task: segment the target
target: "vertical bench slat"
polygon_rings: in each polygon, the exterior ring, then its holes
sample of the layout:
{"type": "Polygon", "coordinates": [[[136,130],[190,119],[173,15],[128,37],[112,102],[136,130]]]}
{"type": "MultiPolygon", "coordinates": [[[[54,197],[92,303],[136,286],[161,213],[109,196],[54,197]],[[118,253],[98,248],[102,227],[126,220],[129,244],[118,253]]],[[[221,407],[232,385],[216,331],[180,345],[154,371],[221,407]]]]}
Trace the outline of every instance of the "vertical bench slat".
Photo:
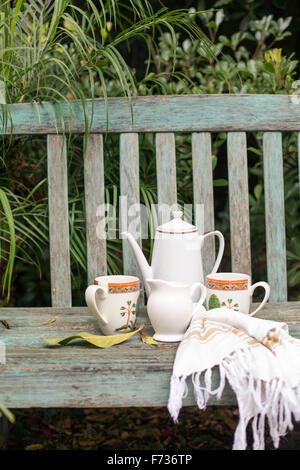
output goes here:
{"type": "Polygon", "coordinates": [[[231,251],[232,271],[247,274],[251,276],[251,254],[250,233],[249,210],[248,179],[247,152],[246,132],[229,132],[227,136],[228,169],[229,189],[230,218],[231,238],[231,251]]]}
{"type": "Polygon", "coordinates": [[[55,306],[66,307],[71,306],[71,285],[70,262],[69,235],[68,204],[68,188],[67,165],[66,142],[65,136],[59,135],[47,135],[47,142],[48,166],[48,189],[49,211],[49,227],[50,249],[51,281],[52,305],[55,306]]]}
{"type": "Polygon", "coordinates": [[[103,148],[103,136],[100,134],[90,134],[87,139],[86,154],[84,160],[85,199],[86,223],[87,257],[88,283],[91,284],[97,276],[106,275],[107,271],[106,260],[105,218],[105,214],[104,210],[105,204],[104,177],[103,148]]]}
{"type": "MultiPolygon", "coordinates": [[[[127,210],[125,206],[125,211],[120,214],[121,231],[128,231],[134,236],[133,230],[136,231],[139,235],[136,240],[141,247],[141,233],[140,210],[139,205],[140,201],[139,186],[139,139],[138,134],[134,133],[128,134],[120,134],[120,190],[121,196],[127,197],[127,210]],[[130,228],[130,224],[132,224],[132,230],[130,228]],[[127,227],[126,224],[126,218],[127,220],[127,227]]],[[[134,255],[128,241],[123,239],[122,241],[123,253],[123,268],[124,274],[135,275],[141,278],[141,274],[134,255]]]]}
{"type": "Polygon", "coordinates": [[[287,282],[286,259],[285,213],[284,200],[283,158],[282,153],[282,137],[281,132],[265,132],[263,138],[264,170],[265,216],[266,223],[267,265],[268,281],[271,288],[270,301],[287,301],[287,282]]]}
{"type": "MultiPolygon", "coordinates": [[[[213,186],[212,154],[211,143],[211,134],[206,132],[201,133],[192,133],[192,151],[193,173],[193,186],[194,196],[195,218],[195,223],[198,228],[200,233],[203,233],[214,230],[214,209],[213,186]],[[200,204],[204,205],[201,209],[196,207],[200,204]]],[[[215,256],[215,240],[212,236],[205,239],[202,253],[204,277],[211,272],[214,264],[215,256]]]]}
{"type": "MultiPolygon", "coordinates": [[[[158,204],[164,204],[169,206],[173,206],[176,210],[177,198],[176,169],[175,137],[173,133],[156,133],[156,160],[157,182],[157,188],[158,204]]],[[[170,214],[164,211],[160,213],[159,223],[164,223],[170,220],[170,214]]]]}

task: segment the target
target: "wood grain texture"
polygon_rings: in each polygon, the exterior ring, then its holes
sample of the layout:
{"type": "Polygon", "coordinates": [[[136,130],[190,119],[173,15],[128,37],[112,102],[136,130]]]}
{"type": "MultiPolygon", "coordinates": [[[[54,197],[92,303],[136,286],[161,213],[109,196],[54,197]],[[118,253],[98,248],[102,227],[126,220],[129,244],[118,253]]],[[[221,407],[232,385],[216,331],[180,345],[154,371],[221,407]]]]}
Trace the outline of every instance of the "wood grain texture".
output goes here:
{"type": "MultiPolygon", "coordinates": [[[[122,203],[120,217],[121,231],[129,231],[133,236],[141,247],[141,230],[140,209],[139,205],[140,201],[139,178],[139,141],[138,134],[120,134],[120,195],[124,198],[122,203]]],[[[136,259],[127,239],[122,239],[123,257],[123,270],[124,274],[134,275],[141,279],[141,274],[136,259]]]]}
{"type": "Polygon", "coordinates": [[[67,166],[66,143],[66,138],[61,135],[47,135],[47,142],[48,182],[49,225],[50,251],[51,283],[51,297],[53,306],[71,306],[71,286],[69,237],[68,186],[67,166]]]}
{"type": "MultiPolygon", "coordinates": [[[[169,383],[178,343],[168,344],[158,347],[154,347],[143,343],[137,334],[126,342],[107,349],[99,349],[79,340],[64,346],[49,346],[41,338],[60,338],[83,331],[101,335],[95,319],[85,307],[67,308],[1,308],[1,319],[6,319],[12,328],[0,330],[0,340],[6,344],[6,365],[0,365],[1,385],[1,401],[11,408],[46,407],[97,407],[120,406],[166,406],[169,393],[169,383]],[[56,318],[55,322],[46,327],[45,323],[52,318],[56,318]]],[[[291,334],[300,339],[300,302],[267,304],[259,313],[258,317],[287,322],[291,334]]],[[[231,389],[227,387],[220,401],[213,398],[209,404],[234,404],[235,399],[231,389]]],[[[154,334],[144,309],[138,313],[138,323],[145,323],[145,333],[154,334]]],[[[193,393],[191,389],[184,405],[195,405],[193,393]]],[[[214,369],[212,380],[214,389],[218,384],[219,374],[214,369]]]]}
{"type": "MultiPolygon", "coordinates": [[[[295,95],[243,95],[221,94],[219,95],[204,95],[156,96],[138,97],[133,99],[133,122],[129,101],[125,98],[110,98],[108,112],[109,119],[107,124],[104,99],[98,99],[94,101],[93,120],[89,129],[90,133],[123,132],[194,132],[274,130],[300,130],[300,108],[295,102],[295,95]]],[[[5,132],[20,134],[44,134],[62,132],[61,115],[66,130],[75,133],[85,133],[85,122],[82,104],[76,100],[68,104],[64,102],[57,104],[42,103],[37,105],[27,104],[15,104],[9,105],[10,118],[5,132]]],[[[87,113],[92,116],[92,100],[86,100],[87,113]]]]}
{"type": "Polygon", "coordinates": [[[157,191],[158,203],[160,206],[160,212],[158,215],[158,223],[161,224],[169,221],[172,216],[169,210],[171,206],[175,211],[177,208],[177,194],[176,171],[176,160],[175,141],[175,137],[173,133],[156,133],[156,162],[157,184],[157,191]]]}
{"type": "Polygon", "coordinates": [[[286,258],[285,214],[284,195],[283,165],[282,148],[282,137],[280,132],[268,132],[263,135],[264,181],[265,209],[267,266],[268,281],[271,288],[270,301],[285,301],[287,298],[287,281],[286,258]]]}
{"type": "Polygon", "coordinates": [[[90,134],[87,139],[87,144],[86,153],[84,159],[84,174],[85,196],[86,228],[87,252],[88,285],[94,282],[95,277],[99,276],[106,275],[107,271],[106,246],[105,221],[105,210],[104,174],[103,151],[103,139],[102,135],[90,134]]]}
{"type": "Polygon", "coordinates": [[[231,246],[231,253],[232,271],[247,274],[251,276],[251,256],[250,233],[249,208],[248,181],[247,148],[246,135],[244,132],[229,132],[227,136],[228,171],[229,189],[230,224],[231,246]]]}
{"type": "MultiPolygon", "coordinates": [[[[192,151],[193,173],[193,185],[195,216],[195,222],[200,234],[214,230],[214,208],[213,185],[212,157],[211,142],[211,133],[192,133],[192,151]],[[198,204],[203,206],[197,209],[198,204]]],[[[202,250],[203,269],[204,277],[211,272],[213,267],[216,256],[215,249],[215,238],[212,236],[205,239],[202,250]]]]}

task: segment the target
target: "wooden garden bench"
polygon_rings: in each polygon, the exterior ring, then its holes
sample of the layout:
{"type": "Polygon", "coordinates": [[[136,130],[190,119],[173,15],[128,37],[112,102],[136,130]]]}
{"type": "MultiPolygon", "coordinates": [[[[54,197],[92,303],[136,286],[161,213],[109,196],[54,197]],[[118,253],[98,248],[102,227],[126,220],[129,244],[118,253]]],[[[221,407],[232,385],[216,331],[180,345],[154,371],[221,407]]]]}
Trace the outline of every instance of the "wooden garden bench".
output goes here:
{"type": "MultiPolygon", "coordinates": [[[[108,128],[104,100],[94,100],[93,120],[88,137],[86,154],[84,162],[88,274],[87,283],[92,283],[95,276],[106,274],[106,242],[96,237],[96,226],[100,222],[95,216],[98,205],[104,202],[103,137],[107,131],[120,134],[120,194],[127,195],[130,203],[139,203],[139,133],[156,133],[156,160],[158,203],[174,204],[177,199],[175,145],[174,133],[192,133],[194,203],[204,203],[205,215],[203,231],[214,230],[213,185],[211,161],[211,132],[227,132],[232,271],[251,274],[251,263],[246,132],[251,131],[264,131],[263,145],[267,270],[271,291],[269,303],[260,313],[259,317],[288,321],[292,335],[300,337],[300,310],[298,302],[287,302],[287,283],[282,139],[281,131],[300,131],[300,106],[293,97],[281,95],[190,95],[185,96],[159,96],[139,97],[133,100],[133,123],[128,100],[124,98],[109,98],[108,128]]],[[[0,330],[0,339],[6,345],[6,363],[0,366],[0,399],[8,408],[49,407],[117,407],[166,405],[169,392],[169,381],[178,344],[167,344],[162,347],[155,347],[143,343],[137,335],[127,342],[104,350],[84,344],[72,343],[65,347],[50,347],[43,341],[43,337],[59,338],[83,331],[100,334],[96,321],[85,306],[72,308],[69,241],[66,139],[60,124],[60,113],[55,106],[39,105],[39,112],[34,104],[16,104],[8,106],[9,116],[6,133],[47,135],[52,307],[42,308],[1,308],[1,320],[7,320],[12,328],[0,330]],[[55,322],[45,327],[46,322],[54,318],[55,322]]],[[[67,104],[61,103],[66,132],[84,134],[85,128],[83,111],[80,102],[72,102],[72,118],[67,104]]],[[[124,273],[137,274],[137,268],[127,241],[123,240],[124,273]]],[[[206,273],[214,256],[214,247],[211,243],[203,250],[206,273]]],[[[227,387],[219,404],[235,404],[231,390],[227,387]]],[[[139,322],[145,322],[145,332],[152,332],[143,308],[139,315],[139,322]]],[[[186,405],[194,405],[193,392],[185,401],[186,405]]],[[[87,101],[88,117],[92,115],[92,101],[87,101]]],[[[217,404],[216,399],[212,398],[211,404],[217,404]]]]}

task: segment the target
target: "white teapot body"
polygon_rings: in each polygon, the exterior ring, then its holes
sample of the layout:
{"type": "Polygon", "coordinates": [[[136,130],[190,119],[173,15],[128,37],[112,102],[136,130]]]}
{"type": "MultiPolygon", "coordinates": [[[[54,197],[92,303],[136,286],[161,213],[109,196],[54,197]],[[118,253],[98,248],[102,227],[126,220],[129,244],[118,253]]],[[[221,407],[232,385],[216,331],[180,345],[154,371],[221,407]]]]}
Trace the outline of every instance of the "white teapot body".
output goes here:
{"type": "Polygon", "coordinates": [[[177,235],[173,234],[172,238],[168,238],[164,233],[157,232],[158,235],[154,243],[151,268],[154,279],[162,279],[167,281],[182,282],[190,284],[196,282],[203,282],[203,276],[202,255],[201,250],[203,243],[203,239],[197,232],[177,235]]]}

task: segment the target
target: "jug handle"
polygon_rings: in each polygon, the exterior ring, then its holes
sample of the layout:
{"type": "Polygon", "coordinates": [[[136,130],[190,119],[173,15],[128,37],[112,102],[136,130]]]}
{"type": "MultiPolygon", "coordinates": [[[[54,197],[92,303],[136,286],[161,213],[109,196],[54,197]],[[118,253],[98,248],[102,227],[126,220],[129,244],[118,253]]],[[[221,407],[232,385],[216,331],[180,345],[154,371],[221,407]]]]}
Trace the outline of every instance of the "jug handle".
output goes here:
{"type": "Polygon", "coordinates": [[[225,241],[224,243],[224,238],[221,232],[217,230],[213,231],[210,231],[203,234],[203,239],[211,235],[214,235],[218,237],[219,239],[219,248],[217,257],[213,268],[211,272],[212,273],[216,273],[218,269],[222,259],[224,251],[225,241]]]}
{"type": "Polygon", "coordinates": [[[91,311],[104,325],[108,325],[108,322],[103,316],[98,309],[96,301],[96,294],[99,290],[101,299],[105,299],[107,297],[108,293],[106,288],[102,286],[96,285],[89,285],[85,292],[85,299],[88,306],[91,311]]]}
{"type": "Polygon", "coordinates": [[[193,310],[192,316],[193,316],[201,305],[203,305],[207,295],[207,289],[202,283],[198,282],[193,284],[190,290],[190,294],[193,299],[196,289],[200,287],[201,292],[199,300],[197,301],[195,306],[193,310]]]}

